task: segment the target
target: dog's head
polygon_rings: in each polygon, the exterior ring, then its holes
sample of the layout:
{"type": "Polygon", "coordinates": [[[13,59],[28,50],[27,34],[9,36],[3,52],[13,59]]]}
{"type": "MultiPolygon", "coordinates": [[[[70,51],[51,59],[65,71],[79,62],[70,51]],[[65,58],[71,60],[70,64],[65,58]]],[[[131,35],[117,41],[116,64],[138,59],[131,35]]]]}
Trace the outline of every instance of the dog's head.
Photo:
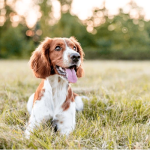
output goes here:
{"type": "Polygon", "coordinates": [[[32,68],[34,73],[37,78],[45,78],[51,75],[57,74],[62,77],[62,78],[67,80],[72,83],[74,83],[77,81],[77,77],[79,78],[83,76],[84,71],[83,70],[82,65],[84,54],[82,49],[80,45],[74,37],[70,37],[72,38],[46,38],[38,47],[33,53],[30,59],[30,63],[31,67],[32,68]]]}

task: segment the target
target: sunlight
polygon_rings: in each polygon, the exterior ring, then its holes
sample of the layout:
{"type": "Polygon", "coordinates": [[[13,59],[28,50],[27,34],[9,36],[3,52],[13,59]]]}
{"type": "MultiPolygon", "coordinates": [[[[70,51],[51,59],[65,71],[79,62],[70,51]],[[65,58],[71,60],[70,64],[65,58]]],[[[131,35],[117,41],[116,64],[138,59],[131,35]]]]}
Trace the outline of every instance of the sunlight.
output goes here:
{"type": "MultiPolygon", "coordinates": [[[[38,19],[39,18],[41,17],[41,14],[38,6],[34,6],[33,1],[31,0],[21,0],[16,2],[16,11],[19,15],[27,17],[26,18],[27,23],[30,28],[34,26],[38,19]]],[[[84,0],[73,0],[72,7],[72,14],[77,15],[81,20],[85,20],[86,19],[92,15],[92,9],[95,7],[101,7],[104,1],[104,0],[94,0],[90,1],[84,0]]],[[[130,0],[123,0],[125,1],[117,0],[105,0],[105,4],[106,8],[108,9],[108,13],[111,15],[114,15],[118,13],[118,9],[121,8],[123,8],[124,12],[128,13],[129,10],[128,7],[125,7],[126,4],[130,2],[130,0]]],[[[150,5],[150,1],[148,0],[135,0],[136,3],[140,6],[144,8],[145,15],[145,19],[147,20],[150,19],[150,11],[149,7],[150,5]]],[[[52,1],[54,16],[57,20],[60,18],[60,5],[58,1],[56,0],[52,0],[52,1]]],[[[135,12],[132,12],[132,16],[136,16],[135,12]]]]}

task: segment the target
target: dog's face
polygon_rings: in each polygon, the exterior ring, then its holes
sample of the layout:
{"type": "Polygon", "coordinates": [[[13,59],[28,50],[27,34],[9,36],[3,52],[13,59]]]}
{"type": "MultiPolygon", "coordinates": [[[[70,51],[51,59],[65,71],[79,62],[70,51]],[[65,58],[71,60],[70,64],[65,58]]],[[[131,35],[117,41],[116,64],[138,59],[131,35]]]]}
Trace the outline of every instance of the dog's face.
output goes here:
{"type": "Polygon", "coordinates": [[[46,38],[33,53],[30,59],[30,64],[36,77],[41,78],[45,78],[51,75],[57,74],[64,79],[68,80],[69,82],[74,83],[77,81],[77,77],[82,77],[84,72],[82,67],[83,57],[84,56],[83,51],[80,45],[75,38],[71,37],[72,38],[46,38]]]}

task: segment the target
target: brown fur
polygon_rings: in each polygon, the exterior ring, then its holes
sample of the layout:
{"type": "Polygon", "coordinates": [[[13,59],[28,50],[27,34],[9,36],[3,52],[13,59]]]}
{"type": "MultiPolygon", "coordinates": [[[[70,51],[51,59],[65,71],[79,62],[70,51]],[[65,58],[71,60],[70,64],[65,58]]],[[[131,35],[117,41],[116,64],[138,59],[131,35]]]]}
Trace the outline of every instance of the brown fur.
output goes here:
{"type": "MultiPolygon", "coordinates": [[[[30,59],[30,65],[33,70],[34,73],[37,78],[42,78],[44,79],[49,76],[56,73],[55,65],[57,65],[65,68],[65,66],[63,64],[63,53],[66,48],[64,42],[64,40],[60,38],[56,38],[50,39],[52,38],[46,38],[33,53],[30,59]],[[61,51],[55,51],[55,47],[58,45],[59,45],[63,48],[62,49],[61,51]]],[[[78,47],[76,51],[80,54],[82,64],[83,60],[84,54],[82,49],[80,45],[74,37],[71,37],[69,41],[69,39],[64,39],[67,41],[67,45],[73,49],[74,46],[78,47]]],[[[84,72],[84,71],[81,64],[80,66],[77,69],[77,77],[79,78],[83,76],[84,72]]]]}
{"type": "Polygon", "coordinates": [[[74,93],[73,92],[74,100],[77,95],[78,97],[78,94],[74,93]]]}
{"type": "MultiPolygon", "coordinates": [[[[64,66],[63,61],[63,53],[66,48],[66,43],[65,45],[64,39],[60,38],[56,38],[50,39],[52,38],[46,38],[33,53],[30,59],[30,65],[33,71],[35,76],[38,78],[40,78],[44,79],[49,76],[57,73],[57,71],[55,67],[56,65],[64,68],[67,66],[64,66]],[[59,45],[62,48],[61,51],[57,51],[56,52],[55,47],[59,45]]],[[[65,40],[67,44],[70,48],[74,49],[74,45],[76,47],[76,51],[80,54],[81,60],[81,65],[77,68],[77,72],[76,73],[78,78],[82,77],[84,73],[84,71],[82,67],[82,64],[84,56],[83,50],[78,42],[74,37],[70,37],[70,39],[65,38],[65,40]]],[[[62,106],[63,110],[67,110],[69,108],[71,100],[72,101],[74,101],[75,96],[70,87],[68,87],[68,94],[66,98],[66,100],[62,106]]],[[[36,100],[40,100],[43,95],[44,91],[44,89],[42,89],[44,85],[44,80],[42,80],[42,81],[37,89],[35,93],[34,99],[34,103],[36,100]]]]}
{"type": "Polygon", "coordinates": [[[50,75],[51,71],[51,67],[49,59],[49,52],[51,40],[50,38],[46,38],[44,42],[42,42],[40,46],[34,51],[30,59],[30,65],[33,70],[34,73],[37,78],[45,78],[50,75]]]}
{"type": "Polygon", "coordinates": [[[33,106],[36,100],[40,100],[42,97],[45,91],[45,89],[43,89],[44,84],[44,80],[43,79],[36,90],[34,97],[33,104],[33,106]]]}
{"type": "Polygon", "coordinates": [[[65,101],[62,106],[63,110],[64,111],[68,109],[70,105],[70,102],[74,102],[74,99],[73,92],[70,86],[68,88],[68,93],[65,101]]]}

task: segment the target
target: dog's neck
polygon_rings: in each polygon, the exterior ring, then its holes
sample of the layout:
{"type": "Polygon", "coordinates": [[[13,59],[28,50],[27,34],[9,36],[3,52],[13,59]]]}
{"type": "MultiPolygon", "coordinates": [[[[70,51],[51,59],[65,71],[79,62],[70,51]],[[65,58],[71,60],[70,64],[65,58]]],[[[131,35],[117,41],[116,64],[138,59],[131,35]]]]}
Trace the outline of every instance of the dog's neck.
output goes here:
{"type": "Polygon", "coordinates": [[[52,88],[52,90],[58,88],[60,88],[62,86],[66,86],[66,88],[68,88],[68,84],[69,85],[67,80],[62,78],[63,77],[58,76],[60,75],[54,74],[56,75],[52,75],[47,78],[47,79],[49,82],[52,88]]]}
{"type": "Polygon", "coordinates": [[[65,102],[68,91],[68,85],[69,85],[67,80],[66,80],[62,78],[58,75],[51,75],[53,76],[49,76],[47,79],[47,80],[49,83],[51,87],[52,91],[52,96],[54,104],[54,107],[57,109],[59,109],[61,105],[65,102]]]}

